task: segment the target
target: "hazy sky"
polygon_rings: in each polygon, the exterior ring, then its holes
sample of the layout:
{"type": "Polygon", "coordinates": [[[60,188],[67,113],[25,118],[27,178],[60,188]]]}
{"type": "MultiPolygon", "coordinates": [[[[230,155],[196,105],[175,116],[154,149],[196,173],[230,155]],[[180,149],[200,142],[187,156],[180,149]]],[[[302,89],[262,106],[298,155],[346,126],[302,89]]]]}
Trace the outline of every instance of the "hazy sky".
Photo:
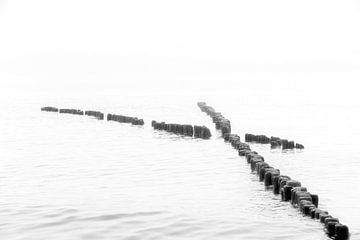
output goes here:
{"type": "Polygon", "coordinates": [[[272,87],[277,84],[296,86],[305,85],[319,91],[323,86],[336,90],[339,86],[352,91],[357,87],[356,81],[360,75],[360,1],[337,1],[325,0],[297,1],[241,0],[231,1],[177,1],[63,0],[59,1],[39,0],[0,0],[0,89],[15,88],[30,91],[40,88],[49,89],[63,89],[81,87],[96,89],[115,89],[121,86],[131,89],[141,86],[146,89],[164,87],[185,89],[187,85],[212,89],[216,86],[249,86],[253,88],[272,87]]]}

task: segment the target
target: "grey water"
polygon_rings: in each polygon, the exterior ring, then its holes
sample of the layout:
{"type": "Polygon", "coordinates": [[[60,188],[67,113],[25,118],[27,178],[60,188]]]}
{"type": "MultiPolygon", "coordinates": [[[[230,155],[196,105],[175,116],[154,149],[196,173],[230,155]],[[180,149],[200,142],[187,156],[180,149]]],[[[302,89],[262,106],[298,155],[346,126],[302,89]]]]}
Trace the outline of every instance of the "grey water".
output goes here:
{"type": "Polygon", "coordinates": [[[359,172],[360,168],[358,138],[360,133],[359,120],[359,102],[343,101],[332,97],[325,99],[304,95],[294,96],[282,89],[277,92],[257,91],[253,87],[252,91],[208,91],[203,93],[187,91],[127,93],[122,91],[106,93],[100,92],[66,92],[54,94],[45,91],[23,94],[10,93],[1,95],[0,146],[0,235],[2,239],[146,239],[328,239],[319,222],[303,216],[287,202],[283,202],[260,182],[243,157],[239,157],[235,150],[221,138],[210,118],[196,107],[196,101],[205,101],[231,120],[233,131],[243,138],[245,133],[272,135],[297,141],[304,145],[306,149],[290,151],[271,150],[269,145],[251,144],[271,165],[280,169],[282,173],[300,181],[311,192],[320,196],[320,208],[327,210],[350,228],[351,239],[360,239],[359,172]],[[121,114],[143,118],[145,126],[135,126],[114,122],[100,121],[90,117],[44,112],[39,111],[41,106],[67,107],[121,114]],[[152,130],[150,120],[205,125],[210,128],[213,135],[209,140],[195,139],[152,130]]]}

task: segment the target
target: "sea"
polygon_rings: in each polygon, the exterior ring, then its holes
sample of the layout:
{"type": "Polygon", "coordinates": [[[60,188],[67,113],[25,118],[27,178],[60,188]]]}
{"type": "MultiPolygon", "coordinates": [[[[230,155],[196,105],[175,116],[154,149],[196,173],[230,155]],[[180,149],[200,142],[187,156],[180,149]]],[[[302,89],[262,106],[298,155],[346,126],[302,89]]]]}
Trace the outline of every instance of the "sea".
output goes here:
{"type": "Polygon", "coordinates": [[[311,192],[319,195],[319,208],[325,210],[349,227],[352,239],[360,239],[360,188],[360,149],[358,141],[360,134],[360,101],[335,86],[330,92],[326,83],[313,86],[309,83],[304,87],[300,82],[295,86],[285,82],[274,85],[266,83],[267,88],[256,84],[249,86],[244,82],[232,82],[226,85],[219,81],[208,88],[185,86],[178,87],[165,84],[138,91],[136,87],[101,90],[64,89],[26,90],[19,92],[14,89],[1,93],[0,102],[0,239],[13,240],[115,239],[130,240],[190,239],[197,240],[233,240],[237,239],[300,240],[329,239],[322,224],[317,220],[304,216],[288,202],[284,202],[261,182],[243,157],[221,138],[211,119],[197,107],[197,101],[204,101],[231,121],[232,132],[238,134],[243,142],[245,133],[261,134],[289,139],[306,146],[304,150],[291,150],[271,149],[269,144],[250,143],[251,148],[261,154],[271,166],[280,169],[281,173],[299,181],[311,192]],[[96,119],[92,117],[39,111],[42,106],[91,110],[142,118],[146,125],[141,126],[96,119]],[[212,137],[207,140],[192,138],[152,129],[151,120],[206,126],[211,129],[212,137]]]}

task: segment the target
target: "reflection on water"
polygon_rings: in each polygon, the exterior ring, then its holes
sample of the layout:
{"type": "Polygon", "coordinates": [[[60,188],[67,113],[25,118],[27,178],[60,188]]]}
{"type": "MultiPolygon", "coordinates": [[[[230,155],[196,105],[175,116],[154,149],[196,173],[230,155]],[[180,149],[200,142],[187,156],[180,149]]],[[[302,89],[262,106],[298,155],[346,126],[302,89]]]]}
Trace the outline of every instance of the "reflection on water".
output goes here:
{"type": "MultiPolygon", "coordinates": [[[[117,96],[108,96],[101,99],[79,98],[52,101],[50,96],[38,97],[25,101],[18,99],[3,107],[7,113],[1,123],[0,180],[0,234],[5,239],[122,239],[327,239],[320,223],[303,216],[288,203],[282,202],[270,190],[266,190],[255,174],[251,174],[249,166],[244,159],[218,136],[210,119],[198,110],[195,99],[180,100],[168,99],[165,104],[161,99],[121,99],[117,96]],[[90,109],[142,117],[146,122],[145,126],[135,126],[114,122],[100,121],[84,116],[63,115],[39,111],[42,105],[71,106],[85,110],[90,109]],[[193,139],[151,129],[150,123],[153,119],[182,123],[205,125],[212,129],[213,137],[209,140],[193,139]]],[[[284,152],[271,150],[269,145],[256,144],[251,147],[260,152],[271,165],[281,169],[282,173],[299,180],[312,192],[320,195],[320,205],[349,226],[354,238],[359,235],[360,226],[356,219],[356,191],[350,191],[347,183],[360,181],[352,169],[359,169],[359,162],[354,158],[358,153],[351,135],[334,145],[332,136],[342,134],[351,124],[338,129],[340,119],[327,118],[349,111],[340,107],[337,114],[333,114],[334,109],[322,108],[322,113],[317,112],[318,107],[298,105],[295,112],[293,105],[278,107],[263,105],[240,105],[233,101],[227,104],[210,99],[212,105],[231,120],[235,132],[242,134],[250,132],[295,138],[304,143],[306,149],[301,152],[284,152]],[[287,112],[287,119],[283,118],[283,111],[287,112]]]]}

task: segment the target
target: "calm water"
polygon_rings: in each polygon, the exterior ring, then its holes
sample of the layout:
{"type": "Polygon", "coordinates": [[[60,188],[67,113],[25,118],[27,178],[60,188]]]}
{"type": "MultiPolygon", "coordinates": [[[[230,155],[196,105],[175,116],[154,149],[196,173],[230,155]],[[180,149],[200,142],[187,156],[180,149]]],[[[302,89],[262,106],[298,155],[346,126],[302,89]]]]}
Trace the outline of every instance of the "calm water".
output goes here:
{"type": "Polygon", "coordinates": [[[254,92],[238,95],[223,93],[205,94],[202,99],[191,93],[144,95],[107,94],[85,95],[66,94],[58,97],[50,94],[14,95],[1,98],[0,143],[0,234],[3,239],[125,239],[129,240],[172,239],[328,239],[319,222],[301,216],[299,212],[264,188],[242,157],[218,136],[210,119],[196,107],[196,101],[205,100],[232,121],[233,130],[242,136],[246,132],[278,136],[295,140],[305,145],[305,151],[292,151],[284,153],[279,150],[271,150],[269,145],[251,145],[272,165],[293,178],[298,180],[312,192],[320,195],[320,208],[325,209],[349,226],[353,239],[360,239],[359,176],[360,166],[358,140],[360,132],[358,111],[360,106],[355,103],[288,101],[283,100],[284,96],[260,95],[254,92]],[[89,117],[41,112],[40,107],[46,105],[79,108],[85,110],[97,110],[144,118],[146,126],[137,126],[96,120],[89,117]],[[170,122],[207,125],[212,131],[213,137],[207,141],[177,136],[163,132],[153,131],[150,125],[151,120],[162,120],[170,122]]]}

